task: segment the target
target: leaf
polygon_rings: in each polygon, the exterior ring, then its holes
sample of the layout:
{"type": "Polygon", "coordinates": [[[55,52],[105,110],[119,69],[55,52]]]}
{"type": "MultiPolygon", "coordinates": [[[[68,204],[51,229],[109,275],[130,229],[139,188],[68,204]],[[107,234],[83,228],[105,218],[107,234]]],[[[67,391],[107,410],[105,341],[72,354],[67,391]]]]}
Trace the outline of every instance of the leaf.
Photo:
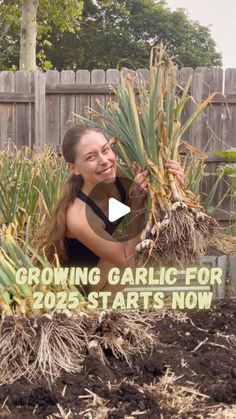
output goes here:
{"type": "Polygon", "coordinates": [[[236,160],[236,148],[230,148],[232,149],[224,150],[219,150],[213,151],[213,154],[221,157],[226,158],[224,159],[236,160]]]}

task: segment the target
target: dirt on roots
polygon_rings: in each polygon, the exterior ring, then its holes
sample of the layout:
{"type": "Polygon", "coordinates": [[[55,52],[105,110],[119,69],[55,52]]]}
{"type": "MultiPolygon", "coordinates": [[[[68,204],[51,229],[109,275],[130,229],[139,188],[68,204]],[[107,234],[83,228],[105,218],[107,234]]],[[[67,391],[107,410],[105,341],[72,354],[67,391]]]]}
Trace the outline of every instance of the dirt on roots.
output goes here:
{"type": "Polygon", "coordinates": [[[156,319],[151,324],[157,338],[153,349],[146,353],[143,357],[134,355],[129,365],[124,358],[116,358],[109,349],[105,350],[106,364],[91,354],[87,355],[80,373],[73,374],[64,373],[51,387],[43,380],[32,384],[24,379],[18,380],[11,385],[1,385],[0,390],[0,417],[12,419],[54,419],[58,418],[111,419],[128,419],[205,418],[236,418],[236,298],[217,300],[211,310],[184,312],[165,311],[157,313],[156,319]]]}

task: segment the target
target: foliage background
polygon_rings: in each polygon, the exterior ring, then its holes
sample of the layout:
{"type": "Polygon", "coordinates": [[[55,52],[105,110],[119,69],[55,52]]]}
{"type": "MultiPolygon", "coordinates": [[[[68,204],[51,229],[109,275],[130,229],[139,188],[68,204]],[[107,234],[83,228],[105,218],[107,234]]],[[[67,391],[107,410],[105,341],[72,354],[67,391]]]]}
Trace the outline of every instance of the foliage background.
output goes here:
{"type": "MultiPolygon", "coordinates": [[[[105,70],[109,68],[116,68],[118,63],[133,68],[148,67],[150,50],[151,46],[162,41],[166,44],[171,55],[180,66],[190,66],[194,68],[201,66],[209,67],[222,65],[221,53],[217,52],[216,44],[209,29],[198,22],[190,20],[183,8],[173,11],[169,10],[167,1],[141,0],[119,0],[115,1],[107,0],[100,1],[92,0],[72,0],[66,1],[58,0],[51,2],[47,0],[40,0],[38,12],[37,59],[38,66],[44,70],[51,69],[63,70],[68,69],[74,70],[79,68],[88,69],[101,68],[105,70]]],[[[0,14],[1,41],[0,46],[0,70],[13,69],[18,69],[20,41],[21,0],[2,0],[0,14]]]]}

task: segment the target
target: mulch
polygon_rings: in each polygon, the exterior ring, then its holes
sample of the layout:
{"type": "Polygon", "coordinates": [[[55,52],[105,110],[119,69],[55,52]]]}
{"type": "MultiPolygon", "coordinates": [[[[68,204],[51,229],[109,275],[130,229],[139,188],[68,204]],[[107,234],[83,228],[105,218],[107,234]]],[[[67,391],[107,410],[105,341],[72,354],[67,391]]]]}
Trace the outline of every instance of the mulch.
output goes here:
{"type": "Polygon", "coordinates": [[[210,310],[176,312],[166,310],[159,314],[152,325],[156,338],[155,346],[142,357],[134,355],[129,366],[124,359],[117,359],[109,350],[105,350],[107,364],[102,363],[100,359],[88,354],[80,373],[72,374],[64,373],[51,387],[43,380],[36,383],[30,383],[22,378],[11,385],[1,385],[0,390],[0,417],[11,419],[51,419],[62,418],[71,419],[75,418],[94,419],[129,419],[204,418],[236,418],[236,298],[218,300],[210,310]]]}

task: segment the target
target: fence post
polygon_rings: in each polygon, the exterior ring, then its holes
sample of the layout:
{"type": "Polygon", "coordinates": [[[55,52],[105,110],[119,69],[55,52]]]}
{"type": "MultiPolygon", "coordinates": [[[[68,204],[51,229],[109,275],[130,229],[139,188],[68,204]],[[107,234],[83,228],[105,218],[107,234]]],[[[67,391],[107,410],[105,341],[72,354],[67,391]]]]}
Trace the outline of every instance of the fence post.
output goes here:
{"type": "Polygon", "coordinates": [[[45,101],[46,92],[45,73],[40,71],[36,71],[34,76],[35,84],[35,146],[38,151],[43,151],[46,141],[45,122],[45,117],[46,99],[45,101]]]}

